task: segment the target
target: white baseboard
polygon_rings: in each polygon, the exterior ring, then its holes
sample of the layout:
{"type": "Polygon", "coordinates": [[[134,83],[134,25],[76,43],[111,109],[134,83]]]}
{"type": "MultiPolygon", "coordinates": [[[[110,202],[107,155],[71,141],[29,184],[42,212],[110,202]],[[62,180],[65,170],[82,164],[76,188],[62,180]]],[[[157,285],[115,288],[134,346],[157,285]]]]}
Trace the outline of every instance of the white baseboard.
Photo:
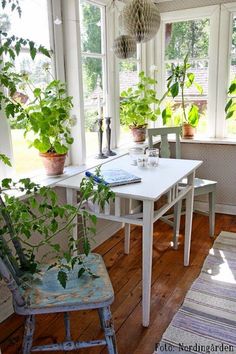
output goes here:
{"type": "MultiPolygon", "coordinates": [[[[236,205],[217,204],[216,204],[216,212],[219,213],[232,215],[236,215],[236,205]]],[[[206,212],[209,210],[209,206],[208,202],[195,201],[194,204],[194,208],[195,208],[201,211],[206,212]]]]}

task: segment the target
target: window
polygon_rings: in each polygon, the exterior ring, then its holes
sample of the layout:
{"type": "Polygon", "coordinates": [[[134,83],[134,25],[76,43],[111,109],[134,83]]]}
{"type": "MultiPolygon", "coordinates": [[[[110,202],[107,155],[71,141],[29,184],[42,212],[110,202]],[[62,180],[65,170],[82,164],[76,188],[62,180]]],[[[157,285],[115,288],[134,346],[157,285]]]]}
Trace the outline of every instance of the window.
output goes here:
{"type": "MultiPolygon", "coordinates": [[[[127,90],[129,87],[133,87],[137,84],[138,80],[138,75],[137,60],[134,58],[132,59],[120,60],[119,65],[119,92],[120,94],[123,90],[127,90]]],[[[120,126],[120,130],[119,145],[126,144],[124,143],[129,143],[130,139],[130,130],[128,127],[121,124],[120,126]]]]}
{"type": "MultiPolygon", "coordinates": [[[[25,38],[29,38],[38,44],[44,45],[46,48],[50,48],[47,0],[24,0],[21,4],[22,12],[22,16],[19,18],[17,11],[11,12],[9,8],[4,11],[0,16],[1,29],[6,29],[10,36],[14,34],[20,37],[25,38]]],[[[26,174],[43,167],[37,150],[29,147],[27,140],[23,137],[23,130],[18,128],[11,124],[11,135],[13,154],[13,158],[15,171],[19,174],[26,174]]],[[[50,80],[46,73],[41,69],[45,63],[51,64],[50,59],[40,54],[37,55],[34,61],[30,58],[29,52],[29,48],[26,47],[15,60],[15,67],[18,72],[26,71],[30,74],[35,85],[39,86],[50,80]]]]}
{"type": "Polygon", "coordinates": [[[83,86],[84,102],[85,129],[86,151],[86,155],[89,156],[93,155],[98,152],[97,121],[97,119],[106,115],[106,87],[107,83],[106,72],[106,54],[104,37],[105,39],[105,7],[82,0],[80,1],[81,37],[82,63],[83,86]]]}
{"type": "MultiPolygon", "coordinates": [[[[209,42],[210,22],[209,18],[202,19],[174,22],[169,22],[165,24],[165,38],[164,36],[165,50],[164,59],[165,81],[169,76],[169,70],[172,63],[177,64],[182,64],[185,57],[188,53],[188,61],[191,65],[190,71],[194,74],[196,82],[202,86],[203,90],[203,94],[201,96],[195,86],[192,86],[185,90],[185,101],[187,105],[195,104],[198,106],[201,117],[198,127],[198,134],[206,134],[208,127],[207,113],[208,103],[208,87],[209,73],[208,69],[209,65],[209,42]]],[[[171,126],[177,121],[181,111],[181,95],[179,94],[175,99],[175,101],[172,107],[173,112],[172,122],[168,122],[171,126]]]]}
{"type": "MultiPolygon", "coordinates": [[[[190,71],[195,75],[195,82],[201,85],[203,89],[203,94],[200,94],[194,85],[185,90],[185,99],[188,104],[194,103],[198,106],[201,116],[197,129],[197,135],[201,137],[205,136],[210,137],[214,137],[216,128],[216,118],[217,96],[218,43],[219,39],[218,35],[220,23],[219,18],[220,6],[210,6],[206,7],[162,13],[162,20],[161,31],[157,36],[156,45],[161,44],[161,49],[157,54],[157,65],[162,68],[161,72],[158,76],[158,83],[161,82],[161,89],[163,94],[166,89],[166,81],[171,63],[182,64],[185,57],[188,53],[188,61],[191,65],[190,71]]],[[[174,102],[171,100],[172,109],[174,112],[172,120],[176,123],[178,120],[181,97],[177,96],[174,102]]]]}

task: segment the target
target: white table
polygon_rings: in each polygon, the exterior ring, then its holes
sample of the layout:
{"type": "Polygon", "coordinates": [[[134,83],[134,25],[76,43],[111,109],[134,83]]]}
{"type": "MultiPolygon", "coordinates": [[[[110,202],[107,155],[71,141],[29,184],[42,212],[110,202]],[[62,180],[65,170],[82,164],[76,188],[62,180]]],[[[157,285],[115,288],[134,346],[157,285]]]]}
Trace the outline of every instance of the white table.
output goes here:
{"type": "MultiPolygon", "coordinates": [[[[143,226],[142,245],[142,298],[143,326],[149,326],[150,314],[151,281],[152,263],[153,231],[153,223],[161,217],[170,207],[177,205],[179,200],[186,198],[185,233],[184,258],[184,264],[186,267],[189,263],[191,236],[193,203],[193,181],[196,169],[201,165],[202,161],[171,159],[161,159],[157,168],[141,168],[131,165],[129,156],[126,155],[122,157],[102,165],[102,169],[123,169],[143,178],[141,183],[129,184],[112,188],[116,195],[114,208],[107,207],[102,211],[95,206],[92,211],[100,218],[117,221],[125,223],[125,253],[129,253],[130,223],[143,226]],[[130,200],[138,200],[143,202],[143,209],[142,213],[134,214],[129,213],[130,200]],[[167,193],[168,199],[165,205],[158,210],[154,210],[154,202],[167,193]],[[184,187],[180,186],[181,180],[187,177],[187,183],[184,187]],[[124,207],[121,201],[125,198],[128,209],[124,207]]],[[[62,181],[55,185],[67,188],[67,203],[76,204],[76,197],[79,186],[84,174],[79,174],[62,181]]],[[[74,228],[74,236],[76,239],[77,228],[74,228]]]]}

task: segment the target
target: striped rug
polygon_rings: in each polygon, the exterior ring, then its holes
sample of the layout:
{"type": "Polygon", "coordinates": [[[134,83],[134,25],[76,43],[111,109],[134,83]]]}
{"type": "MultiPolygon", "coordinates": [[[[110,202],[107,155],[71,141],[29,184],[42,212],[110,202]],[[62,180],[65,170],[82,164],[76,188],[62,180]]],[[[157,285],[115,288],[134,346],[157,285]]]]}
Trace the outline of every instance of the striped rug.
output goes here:
{"type": "Polygon", "coordinates": [[[215,353],[219,354],[232,353],[236,353],[236,234],[223,231],[216,240],[205,261],[199,277],[195,280],[187,294],[183,303],[165,332],[160,343],[156,345],[156,349],[155,354],[180,353],[215,353]]]}

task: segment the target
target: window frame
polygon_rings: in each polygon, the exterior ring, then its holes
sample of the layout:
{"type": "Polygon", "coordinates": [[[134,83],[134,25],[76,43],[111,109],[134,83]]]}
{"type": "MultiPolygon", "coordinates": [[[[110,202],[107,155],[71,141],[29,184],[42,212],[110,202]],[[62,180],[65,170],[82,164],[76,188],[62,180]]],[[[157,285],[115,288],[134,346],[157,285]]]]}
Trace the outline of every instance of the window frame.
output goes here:
{"type": "MultiPolygon", "coordinates": [[[[216,129],[216,136],[219,138],[227,138],[226,133],[225,107],[227,100],[227,93],[229,85],[229,81],[231,60],[232,33],[232,24],[234,14],[236,14],[236,3],[229,3],[221,5],[220,23],[219,32],[220,32],[219,39],[219,55],[218,59],[219,61],[218,78],[219,86],[218,84],[217,101],[216,129]]],[[[236,136],[235,138],[229,138],[232,140],[236,140],[236,136]]]]}
{"type": "Polygon", "coordinates": [[[202,7],[198,8],[165,12],[161,13],[161,24],[160,29],[156,37],[156,48],[160,47],[160,51],[157,55],[157,64],[158,68],[161,68],[157,76],[158,83],[160,83],[162,93],[165,93],[165,69],[164,65],[165,61],[165,27],[166,23],[194,20],[205,18],[209,18],[210,20],[209,52],[209,65],[208,88],[208,126],[207,137],[216,137],[216,122],[217,96],[218,60],[215,53],[218,53],[219,32],[220,16],[220,8],[217,4],[212,6],[202,7]]]}

